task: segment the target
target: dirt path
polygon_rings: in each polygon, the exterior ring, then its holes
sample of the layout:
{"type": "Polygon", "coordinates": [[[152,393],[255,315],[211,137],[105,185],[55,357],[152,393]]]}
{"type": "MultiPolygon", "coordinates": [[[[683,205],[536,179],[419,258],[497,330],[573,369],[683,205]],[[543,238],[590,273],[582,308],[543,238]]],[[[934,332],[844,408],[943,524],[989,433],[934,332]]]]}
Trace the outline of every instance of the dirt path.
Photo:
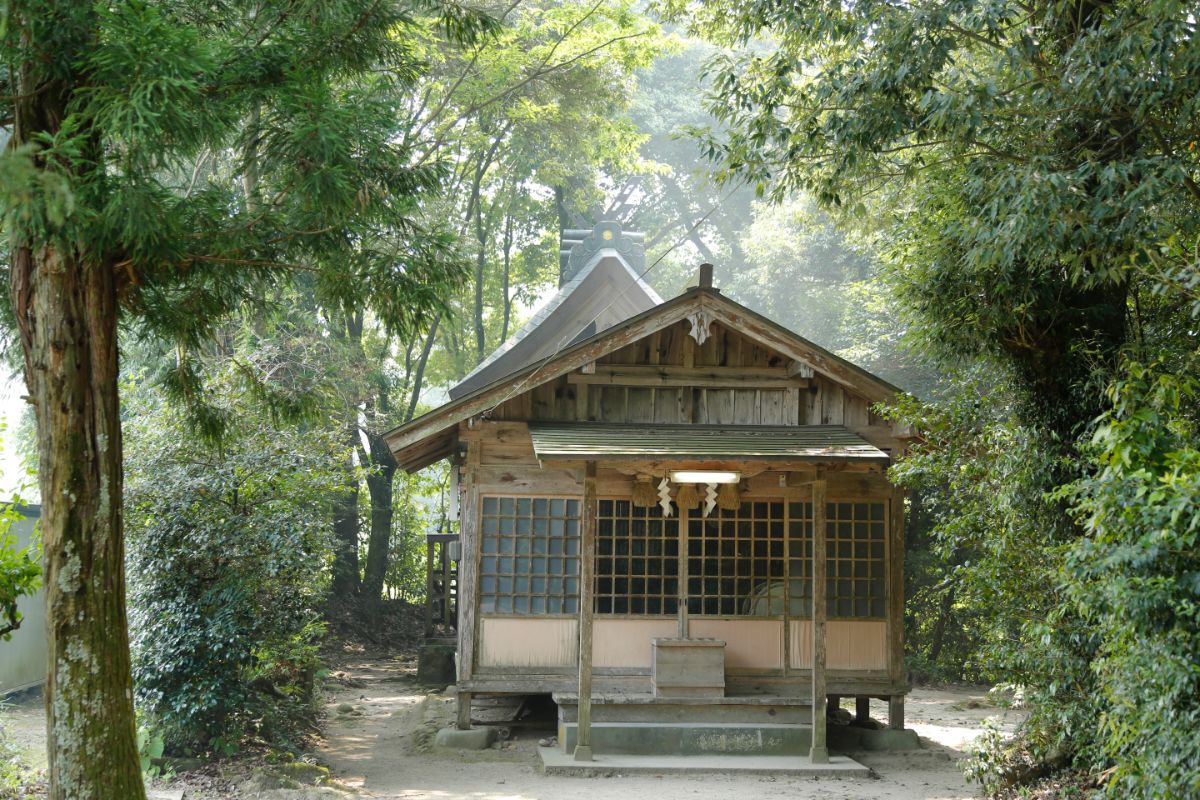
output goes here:
{"type": "MultiPolygon", "coordinates": [[[[253,768],[215,765],[208,773],[185,773],[169,788],[195,800],[352,800],[357,797],[390,800],[553,800],[581,797],[591,800],[716,800],[770,798],[821,798],[831,800],[953,800],[977,796],[955,765],[964,744],[980,734],[984,720],[992,716],[1003,730],[1013,730],[1022,713],[990,706],[983,689],[918,689],[908,697],[908,724],[922,736],[928,749],[916,753],[871,755],[861,758],[879,777],[871,779],[806,778],[779,776],[687,775],[595,777],[542,776],[537,769],[537,739],[554,735],[553,723],[548,717],[541,727],[513,727],[513,737],[500,748],[477,752],[444,752],[431,747],[434,733],[454,720],[454,697],[416,685],[412,659],[364,657],[343,666],[327,695],[325,736],[314,756],[330,768],[336,781],[332,787],[291,789],[256,788],[246,780],[253,768]]],[[[39,697],[24,697],[0,711],[0,721],[14,742],[34,766],[44,766],[44,718],[39,697]]],[[[886,718],[886,705],[873,701],[872,716],[886,718]]]]}
{"type": "MultiPolygon", "coordinates": [[[[879,798],[890,800],[972,798],[977,792],[965,782],[954,762],[962,754],[958,748],[980,733],[983,720],[993,715],[1008,730],[1019,721],[1019,713],[988,706],[983,690],[918,690],[908,699],[910,726],[928,740],[929,749],[921,753],[880,755],[863,759],[880,777],[867,780],[794,778],[783,776],[674,775],[597,778],[542,776],[537,770],[536,739],[553,734],[550,729],[514,729],[514,737],[501,748],[475,753],[447,753],[431,749],[431,739],[437,728],[451,723],[454,699],[446,694],[429,694],[413,682],[411,664],[389,660],[376,660],[343,667],[351,685],[336,686],[329,700],[325,742],[317,754],[343,785],[368,798],[403,798],[407,800],[552,800],[582,796],[594,800],[623,800],[652,797],[656,800],[726,800],[730,798],[816,797],[840,800],[879,798]]],[[[873,704],[873,715],[886,716],[884,704],[873,704]]]]}

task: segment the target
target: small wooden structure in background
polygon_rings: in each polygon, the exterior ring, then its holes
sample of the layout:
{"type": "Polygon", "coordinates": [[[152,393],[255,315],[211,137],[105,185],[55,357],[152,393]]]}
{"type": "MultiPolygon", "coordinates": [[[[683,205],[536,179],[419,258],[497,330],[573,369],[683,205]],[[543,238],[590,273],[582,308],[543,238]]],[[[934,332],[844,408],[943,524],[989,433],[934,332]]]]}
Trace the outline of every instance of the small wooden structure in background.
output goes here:
{"type": "MultiPolygon", "coordinates": [[[[820,717],[830,696],[852,696],[889,698],[892,727],[903,726],[903,496],[886,478],[886,468],[906,442],[871,406],[894,398],[897,388],[738,304],[712,287],[711,266],[702,267],[698,286],[664,303],[641,280],[641,247],[612,223],[603,223],[572,250],[561,290],[533,320],[450,393],[451,402],[386,435],[400,466],[411,471],[448,457],[457,469],[462,551],[459,567],[458,654],[459,726],[469,727],[472,694],[554,694],[579,760],[590,759],[607,722],[592,719],[594,707],[614,721],[622,704],[654,704],[654,642],[703,639],[723,643],[724,696],[671,699],[671,703],[720,704],[721,720],[779,708],[801,725],[820,717]]],[[[828,760],[824,724],[813,725],[808,751],[814,763],[828,760]]],[[[713,648],[696,647],[697,658],[713,659],[713,648]]]]}
{"type": "Polygon", "coordinates": [[[426,572],[426,595],[425,638],[433,637],[439,633],[439,625],[443,636],[457,627],[457,564],[459,553],[459,536],[455,534],[429,534],[426,538],[427,545],[426,572]]]}

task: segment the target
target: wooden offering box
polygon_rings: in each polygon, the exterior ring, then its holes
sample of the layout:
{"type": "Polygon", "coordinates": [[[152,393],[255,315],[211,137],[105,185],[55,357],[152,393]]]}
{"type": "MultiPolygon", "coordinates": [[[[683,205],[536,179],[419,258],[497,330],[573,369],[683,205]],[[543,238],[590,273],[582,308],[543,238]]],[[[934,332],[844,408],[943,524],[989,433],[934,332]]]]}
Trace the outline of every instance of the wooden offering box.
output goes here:
{"type": "Polygon", "coordinates": [[[651,682],[654,695],[660,697],[723,697],[725,692],[725,642],[717,639],[699,639],[655,638],[652,643],[653,656],[651,682]]]}

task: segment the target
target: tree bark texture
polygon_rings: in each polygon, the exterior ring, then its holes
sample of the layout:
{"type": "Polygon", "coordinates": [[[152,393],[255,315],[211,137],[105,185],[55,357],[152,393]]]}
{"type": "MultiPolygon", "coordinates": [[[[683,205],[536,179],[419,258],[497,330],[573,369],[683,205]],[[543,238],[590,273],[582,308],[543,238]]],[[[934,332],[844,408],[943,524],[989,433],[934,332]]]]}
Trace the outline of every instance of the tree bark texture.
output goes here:
{"type": "MultiPolygon", "coordinates": [[[[348,453],[344,466],[346,477],[346,491],[334,499],[332,513],[334,540],[334,556],[331,581],[331,605],[355,601],[360,589],[359,537],[360,529],[359,508],[360,482],[352,454],[361,449],[358,418],[361,395],[353,391],[348,399],[344,424],[344,441],[348,453]]],[[[351,363],[357,368],[362,366],[362,353],[363,313],[359,311],[340,318],[335,315],[330,326],[331,332],[343,345],[351,363]]]]}
{"type": "Polygon", "coordinates": [[[434,344],[442,314],[439,313],[433,320],[428,333],[413,376],[409,403],[404,420],[406,424],[414,418],[423,386],[424,373],[434,344]]]}
{"type": "MultiPolygon", "coordinates": [[[[47,721],[49,800],[143,800],[145,793],[137,751],[125,599],[123,552],[122,445],[118,395],[117,300],[113,261],[107,254],[77,250],[74,235],[16,225],[9,233],[11,260],[10,292],[24,358],[26,384],[36,415],[42,501],[43,580],[47,615],[48,669],[44,692],[47,721]]],[[[95,45],[99,24],[89,6],[11,3],[7,20],[31,55],[16,67],[12,147],[34,142],[40,134],[53,136],[59,132],[75,93],[87,85],[87,76],[78,72],[79,57],[95,45]]],[[[91,164],[100,164],[98,137],[90,137],[91,164]]],[[[71,178],[98,186],[104,176],[76,174],[71,178]]],[[[35,157],[35,169],[44,170],[48,165],[35,157]]]]}
{"type": "Polygon", "coordinates": [[[145,796],[137,751],[125,599],[122,515],[122,445],[118,395],[117,304],[112,264],[92,262],[81,254],[47,245],[27,245],[14,248],[12,292],[25,357],[26,379],[37,417],[41,493],[44,505],[41,521],[49,643],[45,696],[51,800],[141,799],[145,796]]]}
{"type": "Polygon", "coordinates": [[[476,361],[482,361],[487,354],[484,321],[484,275],[486,263],[486,236],[483,228],[480,185],[487,166],[481,162],[476,169],[470,201],[470,211],[474,225],[478,248],[474,269],[474,289],[473,326],[475,339],[476,361]]]}
{"type": "MultiPolygon", "coordinates": [[[[334,558],[332,567],[331,598],[335,603],[350,601],[358,595],[360,583],[359,548],[359,482],[350,456],[346,458],[347,487],[345,492],[336,497],[333,508],[334,558]]],[[[358,434],[358,424],[350,424],[348,433],[356,441],[358,434]]]]}
{"type": "Polygon", "coordinates": [[[379,610],[389,558],[394,514],[393,510],[394,478],[397,467],[395,460],[382,435],[368,432],[372,470],[366,478],[371,504],[370,528],[367,555],[361,592],[364,605],[371,611],[379,610]]]}

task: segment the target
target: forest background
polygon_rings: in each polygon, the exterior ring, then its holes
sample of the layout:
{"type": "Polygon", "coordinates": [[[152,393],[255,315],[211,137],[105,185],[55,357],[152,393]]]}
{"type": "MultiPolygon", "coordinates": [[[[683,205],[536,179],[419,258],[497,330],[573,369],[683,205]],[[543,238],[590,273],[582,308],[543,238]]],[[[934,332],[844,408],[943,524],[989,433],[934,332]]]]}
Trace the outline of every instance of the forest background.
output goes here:
{"type": "MultiPolygon", "coordinates": [[[[417,10],[402,26],[403,58],[334,76],[333,85],[358,112],[314,121],[270,99],[228,123],[238,133],[221,149],[204,144],[152,170],[184,202],[221,190],[253,207],[288,202],[267,169],[286,133],[338,139],[312,156],[359,168],[363,148],[386,145],[403,163],[405,180],[328,170],[362,185],[313,187],[347,196],[347,208],[370,208],[385,183],[397,202],[326,232],[311,213],[320,245],[305,252],[288,278],[221,293],[203,330],[172,315],[170,292],[122,317],[120,386],[125,440],[127,566],[134,678],[143,736],[179,753],[233,754],[250,735],[287,742],[311,709],[321,644],[331,621],[385,615],[387,603],[423,601],[423,535],[447,529],[445,469],[398,474],[381,434],[444,400],[444,392],[514,331],[557,288],[560,231],[611,219],[645,235],[649,281],[664,298],[678,294],[708,260],[723,292],[910,392],[892,413],[927,434],[894,476],[913,489],[906,569],[908,668],[919,678],[1020,683],[1037,711],[1017,742],[991,742],[970,767],[989,788],[1065,765],[1112,774],[1112,791],[1158,797],[1162,786],[1198,789],[1197,699],[1199,478],[1196,436],[1195,98],[1200,66],[1186,5],[1164,3],[1147,12],[1112,3],[1081,17],[1074,5],[995,4],[979,12],[947,2],[920,16],[867,2],[845,16],[825,6],[713,3],[707,16],[623,2],[485,4],[486,24],[455,6],[417,10]],[[386,281],[384,264],[409,277],[414,313],[368,301],[340,283],[386,281]],[[341,259],[351,267],[338,281],[306,260],[341,259]],[[931,54],[913,55],[913,41],[939,43],[931,54]]],[[[19,416],[2,435],[23,466],[15,490],[36,502],[37,456],[31,415],[19,416]]],[[[5,186],[21,186],[20,160],[8,160],[5,186]]],[[[16,368],[21,350],[8,338],[5,352],[16,368]]]]}

